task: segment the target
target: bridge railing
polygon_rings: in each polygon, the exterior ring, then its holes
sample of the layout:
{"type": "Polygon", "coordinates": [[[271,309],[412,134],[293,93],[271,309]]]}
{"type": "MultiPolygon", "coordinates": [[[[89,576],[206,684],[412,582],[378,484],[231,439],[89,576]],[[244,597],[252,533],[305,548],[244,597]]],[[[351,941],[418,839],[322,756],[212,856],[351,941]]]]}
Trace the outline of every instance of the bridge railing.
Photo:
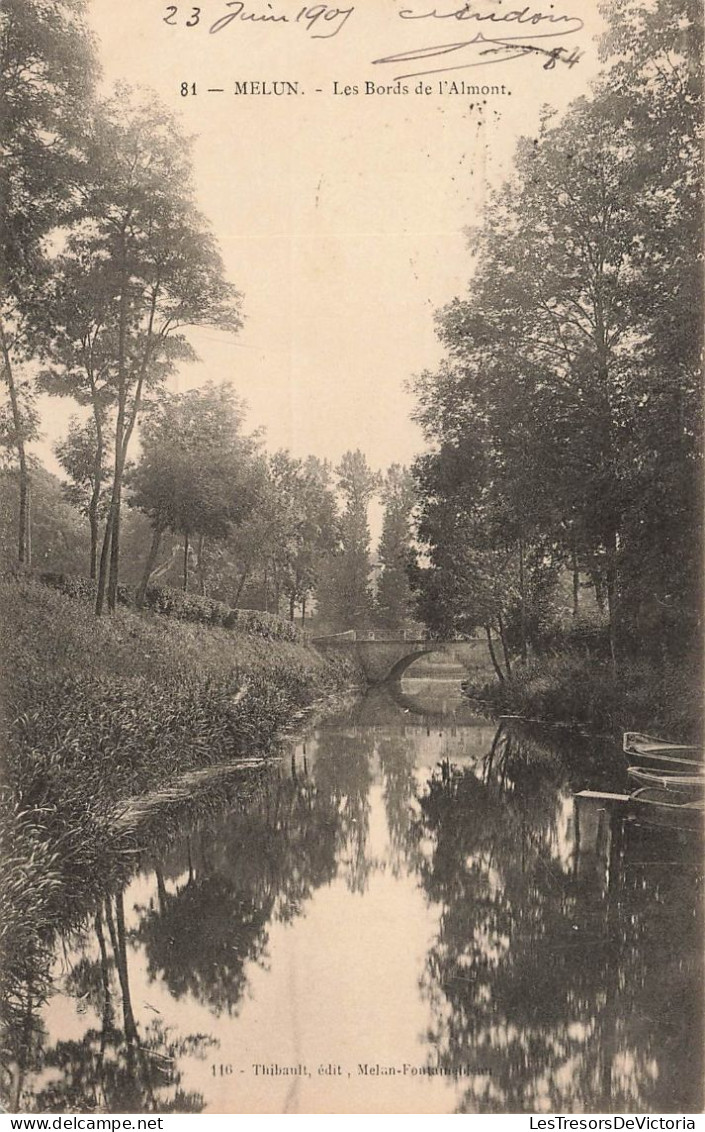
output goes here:
{"type": "Polygon", "coordinates": [[[431,639],[425,630],[394,630],[372,629],[368,630],[360,629],[346,631],[314,638],[314,641],[325,642],[333,644],[337,642],[412,642],[416,643],[431,639]]]}
{"type": "MultiPolygon", "coordinates": [[[[324,643],[387,642],[432,643],[436,640],[425,630],[411,629],[402,630],[358,629],[308,638],[314,643],[324,643]]],[[[475,637],[441,638],[435,642],[440,646],[476,642],[480,639],[475,637]]]]}
{"type": "Polygon", "coordinates": [[[355,629],[334,634],[327,634],[320,636],[316,636],[312,637],[312,643],[334,643],[355,642],[356,638],[356,634],[355,629]]]}
{"type": "Polygon", "coordinates": [[[412,641],[416,642],[428,639],[428,634],[422,630],[391,630],[376,629],[372,630],[355,630],[355,637],[356,641],[375,642],[408,641],[412,641]]]}

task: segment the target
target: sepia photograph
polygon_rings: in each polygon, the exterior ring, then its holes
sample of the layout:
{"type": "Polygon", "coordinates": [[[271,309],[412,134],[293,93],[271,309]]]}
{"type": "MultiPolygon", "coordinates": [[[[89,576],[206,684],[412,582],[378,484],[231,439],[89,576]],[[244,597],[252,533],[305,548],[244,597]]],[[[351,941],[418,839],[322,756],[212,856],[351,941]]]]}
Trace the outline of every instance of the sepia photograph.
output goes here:
{"type": "Polygon", "coordinates": [[[492,0],[177,0],[0,0],[0,1113],[144,1116],[139,1128],[169,1128],[160,1118],[204,1114],[669,1115],[663,1127],[692,1129],[705,1104],[703,613],[703,2],[695,0],[492,0]]]}

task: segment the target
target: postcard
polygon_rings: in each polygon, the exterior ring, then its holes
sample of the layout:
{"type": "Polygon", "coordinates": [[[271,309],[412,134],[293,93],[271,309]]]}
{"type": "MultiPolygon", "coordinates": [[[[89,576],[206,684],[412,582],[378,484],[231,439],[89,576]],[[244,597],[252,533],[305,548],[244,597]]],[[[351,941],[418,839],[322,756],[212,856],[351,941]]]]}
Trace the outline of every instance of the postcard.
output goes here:
{"type": "Polygon", "coordinates": [[[57,0],[9,0],[0,16],[9,111],[3,126],[2,476],[4,792],[2,1104],[9,1113],[692,1114],[702,1111],[702,742],[699,689],[702,10],[694,0],[336,0],[57,0]]]}

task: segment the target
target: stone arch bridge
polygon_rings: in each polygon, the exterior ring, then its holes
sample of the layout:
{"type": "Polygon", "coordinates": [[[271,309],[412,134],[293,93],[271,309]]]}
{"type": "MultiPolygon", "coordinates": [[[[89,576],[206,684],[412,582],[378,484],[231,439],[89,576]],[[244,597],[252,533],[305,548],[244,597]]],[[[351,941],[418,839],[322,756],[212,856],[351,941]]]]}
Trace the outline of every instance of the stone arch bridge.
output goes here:
{"type": "Polygon", "coordinates": [[[311,644],[321,653],[344,655],[353,657],[361,667],[369,684],[374,685],[398,683],[407,669],[421,656],[440,653],[450,656],[469,671],[483,669],[491,663],[486,641],[480,639],[458,640],[435,640],[404,632],[390,633],[375,631],[351,630],[347,632],[312,639],[311,644]]]}

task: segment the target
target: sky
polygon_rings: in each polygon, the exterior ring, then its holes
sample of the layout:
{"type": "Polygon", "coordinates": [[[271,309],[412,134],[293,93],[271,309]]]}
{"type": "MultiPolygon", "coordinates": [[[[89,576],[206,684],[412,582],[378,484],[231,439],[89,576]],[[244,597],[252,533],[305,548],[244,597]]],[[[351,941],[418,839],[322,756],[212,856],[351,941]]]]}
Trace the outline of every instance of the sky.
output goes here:
{"type": "MultiPolygon", "coordinates": [[[[584,52],[578,64],[545,69],[540,55],[402,80],[410,93],[398,93],[395,75],[478,61],[477,48],[409,62],[373,63],[374,59],[468,39],[489,27],[516,28],[516,15],[501,26],[469,18],[512,13],[503,0],[489,0],[466,7],[467,20],[450,18],[464,3],[417,3],[413,0],[342,0],[343,8],[292,0],[201,0],[201,8],[152,0],[91,0],[90,21],[99,41],[105,86],[121,80],[144,87],[171,109],[193,141],[198,200],[218,239],[229,278],[243,294],[244,329],[234,337],[206,328],[190,335],[201,361],[183,368],[171,387],[184,390],[211,380],[230,380],[249,406],[248,426],[265,429],[267,447],[338,461],[346,449],[362,448],[374,468],[410,462],[424,444],[410,416],[415,401],[406,384],[413,375],[437,366],[442,354],[434,332],[434,312],[466,289],[473,258],[465,230],[480,220],[490,190],[506,179],[518,137],[535,134],[543,104],[560,109],[586,91],[599,69],[595,36],[601,28],[596,0],[564,0],[516,9],[525,21],[536,12],[582,19],[584,28],[559,40],[584,52]],[[235,82],[297,82],[300,94],[288,97],[234,93],[235,82]],[[505,93],[483,96],[439,92],[440,81],[503,86],[505,93]],[[263,23],[238,17],[263,14],[288,17],[263,23]],[[388,93],[365,94],[367,82],[391,88],[388,93]],[[215,33],[210,30],[224,15],[237,16],[215,33]],[[183,81],[198,93],[181,96],[183,81]],[[431,93],[414,93],[420,81],[431,93]]],[[[51,444],[65,432],[71,404],[44,398],[44,457],[50,465],[51,444]]]]}

